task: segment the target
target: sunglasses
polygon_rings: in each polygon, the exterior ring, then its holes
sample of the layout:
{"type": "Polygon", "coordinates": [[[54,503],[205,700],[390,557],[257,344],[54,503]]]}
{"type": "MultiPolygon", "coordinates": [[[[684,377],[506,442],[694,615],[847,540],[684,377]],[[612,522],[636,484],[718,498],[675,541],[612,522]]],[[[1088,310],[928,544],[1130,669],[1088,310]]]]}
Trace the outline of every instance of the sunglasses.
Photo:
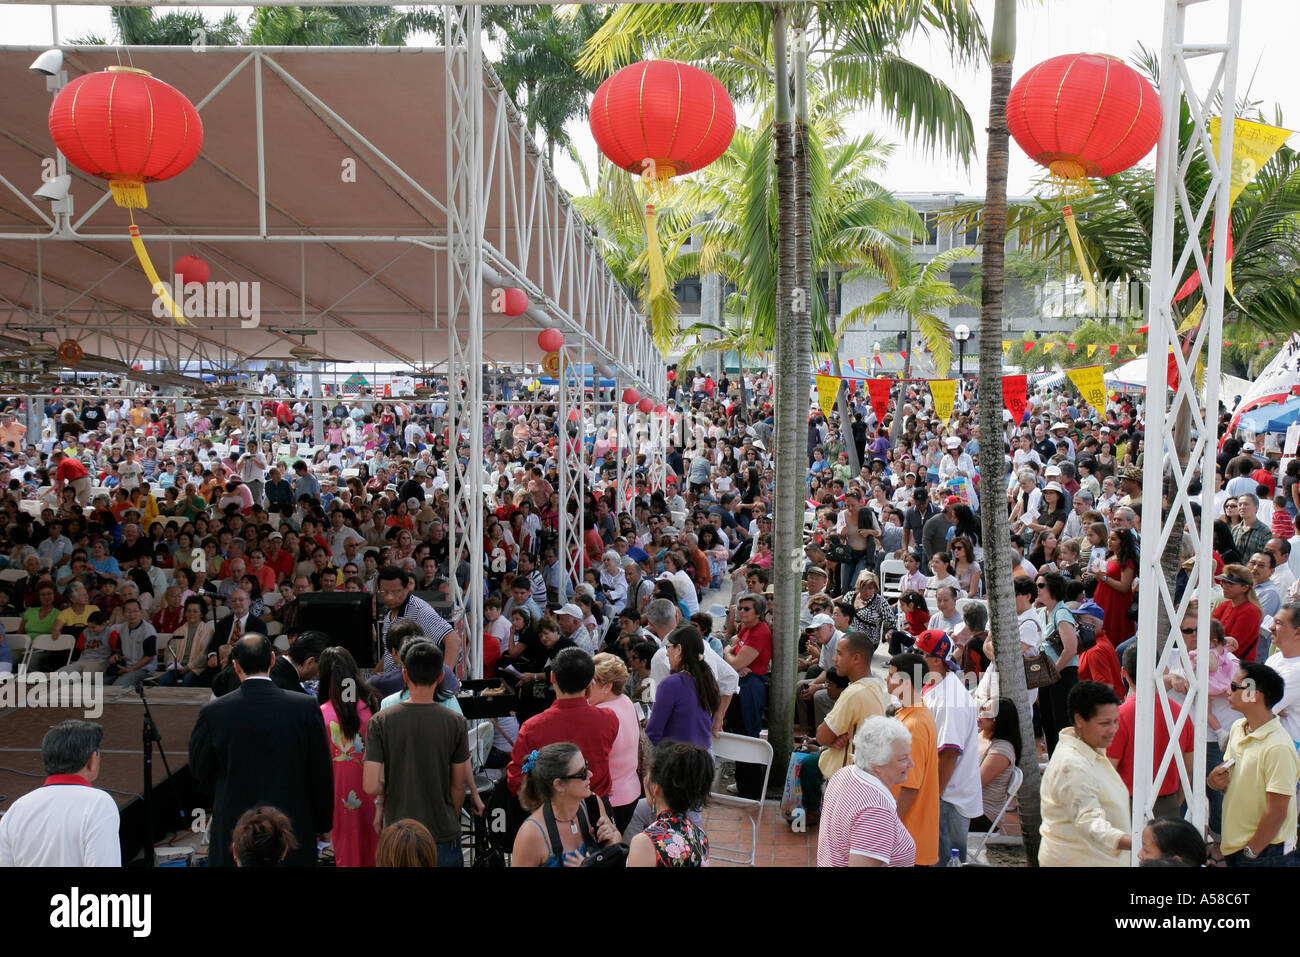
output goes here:
{"type": "Polygon", "coordinates": [[[1180,630],[1183,635],[1189,635],[1196,634],[1198,630],[1194,625],[1193,627],[1182,627],[1180,630]]]}
{"type": "Polygon", "coordinates": [[[1230,686],[1231,692],[1238,692],[1252,690],[1251,686],[1239,684],[1235,682],[1231,682],[1230,686]]]}
{"type": "Polygon", "coordinates": [[[560,776],[556,780],[584,780],[590,775],[590,767],[585,764],[578,772],[571,774],[560,776]]]}

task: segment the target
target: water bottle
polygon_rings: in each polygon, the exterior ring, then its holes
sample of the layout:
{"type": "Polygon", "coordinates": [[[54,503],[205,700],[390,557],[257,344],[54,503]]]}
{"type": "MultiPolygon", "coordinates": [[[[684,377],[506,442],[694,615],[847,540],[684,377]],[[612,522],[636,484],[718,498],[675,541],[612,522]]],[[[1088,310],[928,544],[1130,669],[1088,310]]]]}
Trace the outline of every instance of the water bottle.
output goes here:
{"type": "Polygon", "coordinates": [[[958,849],[954,848],[950,852],[950,857],[946,865],[948,867],[961,867],[960,853],[958,849]]]}

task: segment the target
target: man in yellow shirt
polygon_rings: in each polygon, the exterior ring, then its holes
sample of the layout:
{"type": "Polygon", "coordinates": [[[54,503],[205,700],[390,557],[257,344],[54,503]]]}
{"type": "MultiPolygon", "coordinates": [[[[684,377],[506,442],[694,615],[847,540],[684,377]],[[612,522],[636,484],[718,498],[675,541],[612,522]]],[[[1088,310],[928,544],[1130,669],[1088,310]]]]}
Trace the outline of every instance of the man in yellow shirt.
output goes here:
{"type": "Polygon", "coordinates": [[[938,864],[940,798],[937,729],[933,716],[917,690],[917,683],[923,681],[928,669],[923,656],[913,653],[894,656],[889,663],[888,691],[903,704],[895,715],[911,732],[911,754],[913,766],[900,786],[892,789],[897,805],[899,817],[916,844],[916,866],[932,866],[938,864]]]}
{"type": "Polygon", "coordinates": [[[853,739],[863,720],[872,715],[885,715],[890,702],[884,683],[870,673],[870,661],[876,645],[864,633],[850,631],[840,638],[834,656],[834,670],[850,681],[817,729],[817,742],[825,748],[819,753],[807,756],[802,762],[801,779],[804,808],[810,819],[819,813],[824,781],[853,761],[853,739]]]}
{"type": "Polygon", "coordinates": [[[1225,762],[1214,769],[1206,779],[1210,787],[1226,791],[1223,802],[1221,848],[1229,867],[1286,866],[1295,846],[1297,827],[1296,789],[1300,776],[1300,759],[1293,741],[1271,710],[1284,696],[1285,682],[1277,672],[1263,664],[1241,663],[1233,680],[1228,704],[1244,717],[1232,726],[1225,752],[1225,762]]]}

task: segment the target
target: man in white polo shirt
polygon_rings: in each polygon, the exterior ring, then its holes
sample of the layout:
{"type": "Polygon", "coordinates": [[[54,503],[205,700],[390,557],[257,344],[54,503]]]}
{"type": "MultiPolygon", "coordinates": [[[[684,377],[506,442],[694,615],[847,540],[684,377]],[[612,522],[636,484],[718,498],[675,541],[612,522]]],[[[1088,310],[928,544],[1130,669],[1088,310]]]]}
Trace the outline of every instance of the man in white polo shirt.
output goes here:
{"type": "Polygon", "coordinates": [[[18,798],[0,820],[0,867],[120,867],[119,816],[116,804],[107,792],[91,786],[99,775],[102,726],[82,720],[67,720],[50,728],[42,741],[41,756],[47,777],[43,786],[18,798]]]}

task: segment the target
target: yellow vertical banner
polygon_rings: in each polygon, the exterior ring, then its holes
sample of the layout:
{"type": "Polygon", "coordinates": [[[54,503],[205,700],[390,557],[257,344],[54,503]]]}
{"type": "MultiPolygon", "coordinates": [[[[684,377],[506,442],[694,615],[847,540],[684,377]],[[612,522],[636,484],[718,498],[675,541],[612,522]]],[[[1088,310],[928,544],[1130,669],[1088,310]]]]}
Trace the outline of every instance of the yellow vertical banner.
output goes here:
{"type": "Polygon", "coordinates": [[[956,380],[950,379],[935,379],[928,382],[933,399],[936,414],[940,420],[946,422],[951,418],[955,398],[956,380]]]}
{"type": "Polygon", "coordinates": [[[1103,367],[1098,365],[1066,370],[1071,381],[1080,392],[1085,402],[1092,406],[1098,413],[1105,415],[1106,393],[1103,367]]]}
{"type": "Polygon", "coordinates": [[[841,381],[839,377],[816,374],[815,379],[820,407],[826,419],[829,420],[836,401],[841,381]]]}

